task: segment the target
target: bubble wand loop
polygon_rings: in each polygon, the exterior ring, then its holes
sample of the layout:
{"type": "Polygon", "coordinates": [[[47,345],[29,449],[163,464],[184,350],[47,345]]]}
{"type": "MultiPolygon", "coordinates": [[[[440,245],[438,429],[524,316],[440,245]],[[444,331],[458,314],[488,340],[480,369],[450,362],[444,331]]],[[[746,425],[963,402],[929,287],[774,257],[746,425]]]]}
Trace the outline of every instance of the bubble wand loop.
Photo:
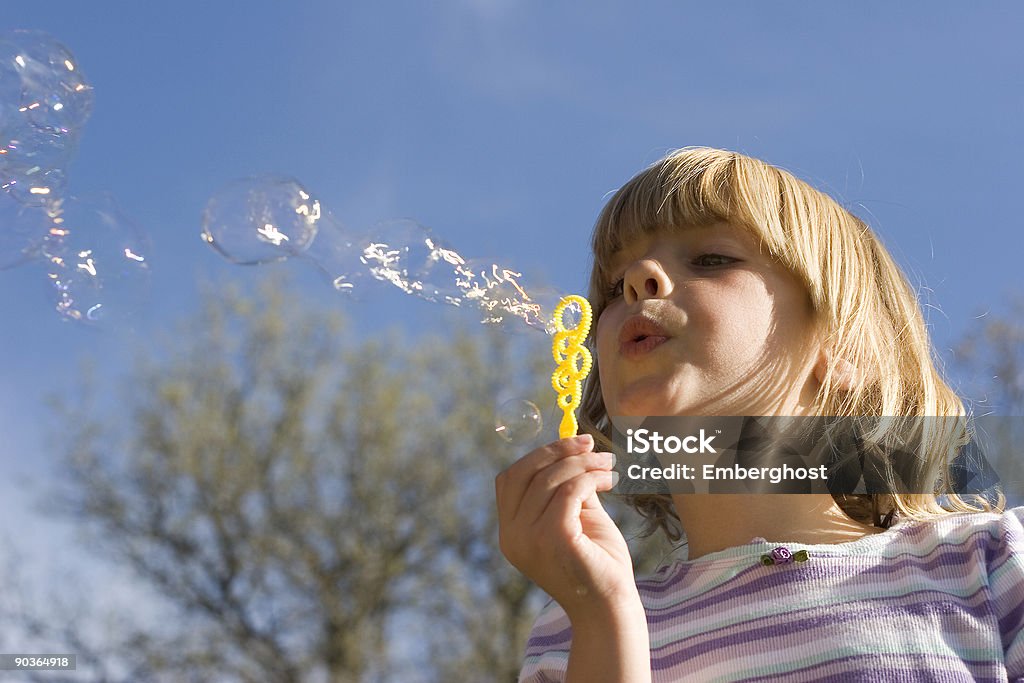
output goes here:
{"type": "Polygon", "coordinates": [[[552,375],[552,387],[558,393],[557,404],[564,414],[559,427],[559,437],[563,439],[576,435],[578,427],[575,411],[581,403],[582,383],[592,368],[592,357],[590,352],[583,344],[589,332],[592,320],[592,309],[587,299],[577,295],[570,295],[561,299],[554,312],[555,333],[552,348],[553,357],[558,367],[552,375]],[[580,321],[574,328],[566,329],[563,316],[566,309],[573,304],[579,306],[581,313],[580,321]]]}

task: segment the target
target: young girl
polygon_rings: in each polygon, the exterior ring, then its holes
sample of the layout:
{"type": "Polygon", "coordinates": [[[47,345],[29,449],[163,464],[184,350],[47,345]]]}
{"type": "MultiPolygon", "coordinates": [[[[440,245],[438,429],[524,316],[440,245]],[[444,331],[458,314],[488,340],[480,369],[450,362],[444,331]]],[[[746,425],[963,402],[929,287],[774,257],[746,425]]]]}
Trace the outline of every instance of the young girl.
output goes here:
{"type": "MultiPolygon", "coordinates": [[[[1024,681],[1024,508],[1006,511],[941,490],[944,508],[932,494],[858,495],[801,494],[637,495],[629,500],[654,528],[687,541],[688,558],[661,567],[651,578],[636,582],[626,542],[596,497],[616,485],[609,416],[960,416],[965,408],[933,366],[925,325],[913,291],[891,258],[867,226],[825,195],[778,168],[732,152],[693,147],[675,152],[633,178],[610,200],[595,225],[590,297],[597,323],[592,334],[596,365],[585,387],[581,419],[585,434],[550,444],[524,456],[496,478],[501,548],[510,561],[552,596],[530,634],[520,681],[792,681],[835,680],[1024,681]]],[[[939,474],[960,442],[939,429],[923,440],[920,450],[939,474]]]]}

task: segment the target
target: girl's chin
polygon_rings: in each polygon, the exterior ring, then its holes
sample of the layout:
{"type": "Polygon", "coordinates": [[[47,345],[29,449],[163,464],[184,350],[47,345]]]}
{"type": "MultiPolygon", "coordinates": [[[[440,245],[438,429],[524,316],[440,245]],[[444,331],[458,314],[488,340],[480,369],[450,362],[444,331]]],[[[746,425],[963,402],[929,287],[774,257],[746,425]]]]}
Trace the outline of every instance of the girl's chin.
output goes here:
{"type": "Polygon", "coordinates": [[[660,402],[656,400],[645,400],[619,405],[617,413],[609,409],[607,414],[623,420],[640,421],[646,417],[665,416],[732,416],[751,413],[736,412],[735,406],[730,406],[714,401],[707,401],[698,403],[688,402],[660,402]]]}
{"type": "Polygon", "coordinates": [[[619,432],[624,433],[628,430],[639,428],[642,424],[646,416],[611,415],[610,420],[615,429],[619,432]]]}
{"type": "Polygon", "coordinates": [[[642,391],[630,392],[629,396],[621,397],[617,403],[615,411],[609,409],[608,414],[615,415],[637,417],[682,415],[694,414],[700,408],[691,401],[683,401],[674,395],[667,396],[661,392],[642,391]]]}

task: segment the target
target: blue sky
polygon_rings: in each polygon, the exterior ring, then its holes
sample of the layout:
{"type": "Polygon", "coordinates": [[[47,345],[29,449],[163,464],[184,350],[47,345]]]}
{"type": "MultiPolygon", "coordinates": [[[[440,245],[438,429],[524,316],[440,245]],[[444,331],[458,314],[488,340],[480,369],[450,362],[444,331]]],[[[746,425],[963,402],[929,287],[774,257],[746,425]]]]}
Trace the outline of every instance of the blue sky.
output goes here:
{"type": "MultiPolygon", "coordinates": [[[[196,308],[197,279],[231,279],[251,286],[267,272],[230,265],[199,240],[200,213],[211,192],[234,178],[267,172],[293,175],[305,183],[344,224],[360,229],[384,218],[410,217],[429,227],[469,257],[495,256],[568,292],[584,288],[589,230],[607,194],[670,149],[694,144],[724,147],[766,159],[832,194],[875,227],[922,292],[939,355],[1011,291],[1021,291],[1021,220],[1012,199],[1024,178],[1024,63],[1020,41],[1024,7],[1018,3],[643,3],[552,3],[474,0],[428,3],[244,2],[8,2],[0,15],[0,29],[41,28],[69,46],[95,87],[96,105],[70,173],[73,194],[107,190],[148,230],[154,245],[152,303],[133,328],[104,334],[60,322],[49,306],[41,273],[31,266],[0,273],[0,357],[5,359],[0,395],[0,464],[10,475],[0,486],[8,536],[40,521],[11,482],[36,476],[48,461],[46,438],[61,428],[42,407],[42,397],[65,389],[83,356],[98,358],[106,375],[116,377],[129,348],[196,308]]],[[[428,324],[431,306],[396,294],[355,309],[378,325],[404,325],[411,340],[428,324]]],[[[309,268],[294,267],[305,293],[318,306],[344,305],[309,268]]],[[[25,542],[26,552],[48,552],[42,541],[25,542]]]]}

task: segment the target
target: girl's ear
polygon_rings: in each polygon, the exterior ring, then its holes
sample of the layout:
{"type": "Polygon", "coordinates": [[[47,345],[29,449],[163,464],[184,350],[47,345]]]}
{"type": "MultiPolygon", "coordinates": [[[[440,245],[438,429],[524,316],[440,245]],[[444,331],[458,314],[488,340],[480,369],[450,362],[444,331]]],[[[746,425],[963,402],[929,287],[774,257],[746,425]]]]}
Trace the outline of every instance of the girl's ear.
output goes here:
{"type": "Polygon", "coordinates": [[[823,351],[814,367],[814,375],[820,384],[824,384],[827,378],[831,376],[833,385],[840,390],[848,392],[857,388],[864,380],[863,374],[849,361],[841,358],[837,359],[832,356],[831,352],[823,351]]]}

